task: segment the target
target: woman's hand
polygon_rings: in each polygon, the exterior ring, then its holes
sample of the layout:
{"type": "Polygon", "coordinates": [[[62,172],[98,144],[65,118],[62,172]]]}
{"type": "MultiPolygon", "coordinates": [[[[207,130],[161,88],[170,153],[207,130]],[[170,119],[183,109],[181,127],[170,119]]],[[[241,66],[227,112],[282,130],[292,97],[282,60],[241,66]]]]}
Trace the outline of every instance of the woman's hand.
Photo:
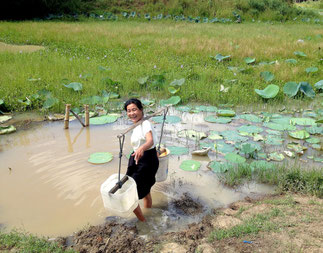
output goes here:
{"type": "Polygon", "coordinates": [[[137,149],[132,155],[133,156],[134,156],[135,163],[138,164],[139,159],[143,156],[144,152],[145,151],[149,149],[153,144],[153,140],[152,133],[150,130],[145,136],[146,140],[146,142],[137,149]]]}

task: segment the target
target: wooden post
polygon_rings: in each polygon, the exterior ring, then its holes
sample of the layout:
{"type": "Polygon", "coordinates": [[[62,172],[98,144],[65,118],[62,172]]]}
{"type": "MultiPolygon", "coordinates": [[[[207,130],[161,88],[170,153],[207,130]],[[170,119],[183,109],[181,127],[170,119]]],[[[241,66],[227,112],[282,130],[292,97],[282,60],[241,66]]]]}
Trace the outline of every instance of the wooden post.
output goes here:
{"type": "Polygon", "coordinates": [[[64,125],[64,129],[68,129],[69,127],[69,117],[71,105],[70,104],[66,104],[65,111],[64,125]]]}
{"type": "Polygon", "coordinates": [[[85,126],[88,127],[89,125],[89,105],[84,105],[85,113],[85,126]]]}

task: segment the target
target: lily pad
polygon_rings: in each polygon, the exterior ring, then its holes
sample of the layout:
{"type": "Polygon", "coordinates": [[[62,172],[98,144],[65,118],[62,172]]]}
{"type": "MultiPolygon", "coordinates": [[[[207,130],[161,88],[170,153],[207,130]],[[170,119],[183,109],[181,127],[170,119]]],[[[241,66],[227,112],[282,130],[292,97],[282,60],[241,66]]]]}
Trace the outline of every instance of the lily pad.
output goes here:
{"type": "Polygon", "coordinates": [[[290,97],[292,97],[296,96],[299,90],[301,83],[292,82],[288,82],[284,85],[283,90],[284,94],[285,94],[290,97]]]}
{"type": "Polygon", "coordinates": [[[187,112],[191,111],[192,108],[189,106],[178,106],[177,105],[176,110],[183,112],[187,112]]]}
{"type": "Polygon", "coordinates": [[[315,119],[309,118],[291,118],[290,121],[292,125],[311,126],[316,126],[315,119]]]}
{"type": "Polygon", "coordinates": [[[306,142],[313,144],[317,144],[321,142],[319,138],[312,137],[307,139],[306,138],[306,142]]]}
{"type": "Polygon", "coordinates": [[[208,116],[203,119],[208,122],[215,123],[226,124],[231,122],[232,120],[232,118],[226,117],[218,117],[212,116],[208,116]]]}
{"type": "Polygon", "coordinates": [[[264,90],[255,89],[255,92],[262,97],[266,99],[273,98],[278,94],[279,90],[279,86],[272,84],[268,85],[264,90]]]}
{"type": "Polygon", "coordinates": [[[243,114],[238,116],[240,117],[238,118],[242,119],[255,123],[263,122],[261,121],[263,120],[259,117],[255,115],[251,114],[243,114]]]}
{"type": "Polygon", "coordinates": [[[198,170],[200,168],[201,164],[199,161],[191,160],[185,160],[181,163],[180,167],[182,170],[187,171],[193,172],[198,170]]]}
{"type": "Polygon", "coordinates": [[[176,94],[180,89],[180,87],[176,89],[174,87],[170,86],[169,88],[168,86],[168,91],[172,94],[176,94]]]}
{"type": "Polygon", "coordinates": [[[323,90],[323,80],[318,81],[317,83],[315,83],[314,87],[319,90],[323,90]]]}
{"type": "Polygon", "coordinates": [[[280,153],[274,152],[275,153],[270,153],[268,156],[267,160],[280,161],[284,160],[285,159],[284,155],[280,153]]]}
{"type": "Polygon", "coordinates": [[[282,151],[286,154],[285,155],[291,158],[295,158],[295,153],[294,152],[285,150],[286,151],[282,151]]]}
{"type": "Polygon", "coordinates": [[[206,138],[207,136],[204,132],[200,132],[193,130],[182,130],[177,133],[177,135],[178,137],[183,138],[189,138],[194,140],[198,140],[206,138]]]}
{"type": "Polygon", "coordinates": [[[316,150],[320,151],[323,150],[321,145],[317,144],[312,144],[311,147],[316,150]]]}
{"type": "Polygon", "coordinates": [[[206,142],[200,142],[199,147],[200,145],[201,150],[202,149],[210,148],[214,150],[216,149],[216,143],[206,142]]]}
{"type": "Polygon", "coordinates": [[[229,60],[231,56],[230,55],[224,56],[223,55],[219,53],[220,54],[218,54],[214,57],[215,56],[211,56],[211,58],[215,59],[220,62],[225,60],[229,60]]]}
{"type": "Polygon", "coordinates": [[[310,68],[306,68],[306,73],[314,73],[318,71],[318,68],[316,67],[308,67],[310,68]]]}
{"type": "Polygon", "coordinates": [[[307,96],[311,98],[314,98],[315,96],[315,92],[312,87],[308,82],[300,82],[300,86],[299,90],[307,96]]]}
{"type": "Polygon", "coordinates": [[[173,80],[170,84],[170,86],[182,86],[185,82],[185,78],[181,78],[181,79],[176,80],[178,79],[173,80]]]}
{"type": "Polygon", "coordinates": [[[266,132],[271,135],[276,135],[281,136],[281,132],[269,129],[267,129],[266,132]]]}
{"type": "Polygon", "coordinates": [[[310,134],[304,130],[298,130],[296,131],[290,131],[288,132],[289,136],[290,136],[296,139],[303,139],[301,140],[309,138],[310,134]]]}
{"type": "Polygon", "coordinates": [[[235,112],[232,110],[218,110],[217,113],[218,116],[221,117],[233,117],[235,116],[235,112]]]}
{"type": "Polygon", "coordinates": [[[262,132],[263,130],[262,128],[254,125],[245,125],[238,128],[239,133],[240,132],[246,132],[250,134],[254,134],[262,132]]]}
{"type": "Polygon", "coordinates": [[[216,151],[221,154],[225,155],[225,154],[234,152],[235,151],[235,147],[229,144],[228,144],[221,140],[220,140],[216,142],[216,151]]]}
{"type": "Polygon", "coordinates": [[[289,143],[288,145],[287,143],[287,148],[293,150],[297,153],[299,154],[303,154],[306,149],[307,151],[307,147],[301,145],[297,143],[289,143]]]}
{"type": "Polygon", "coordinates": [[[314,135],[317,134],[323,134],[323,127],[313,126],[312,127],[308,127],[304,129],[309,133],[314,135]]]}
{"type": "MultiPolygon", "coordinates": [[[[181,118],[177,116],[176,116],[168,115],[170,116],[166,116],[165,123],[172,124],[181,122],[181,118]]],[[[164,116],[155,116],[157,117],[152,117],[152,121],[154,121],[156,123],[162,123],[163,121],[164,116]]]]}
{"type": "Polygon", "coordinates": [[[8,116],[7,115],[3,116],[0,116],[0,124],[10,120],[11,118],[12,120],[12,116],[8,116]]]}
{"type": "Polygon", "coordinates": [[[16,131],[16,128],[12,125],[8,125],[10,126],[0,126],[0,135],[7,134],[11,133],[16,131]]]}
{"type": "Polygon", "coordinates": [[[297,60],[295,59],[286,59],[285,62],[293,64],[296,64],[297,62],[297,60]]]}
{"type": "Polygon", "coordinates": [[[256,62],[256,58],[253,58],[248,57],[244,58],[244,61],[248,64],[252,64],[256,62]]]}
{"type": "Polygon", "coordinates": [[[278,146],[282,145],[283,141],[283,139],[278,137],[279,136],[273,135],[270,135],[266,136],[266,138],[265,143],[269,145],[276,145],[278,146]]]}
{"type": "Polygon", "coordinates": [[[116,120],[120,117],[117,115],[113,114],[109,114],[107,115],[96,117],[90,118],[90,125],[101,125],[109,123],[114,123],[112,122],[118,121],[116,120]]]}
{"type": "Polygon", "coordinates": [[[217,107],[213,106],[207,106],[201,105],[199,106],[195,106],[194,109],[195,111],[200,112],[217,112],[218,108],[217,110],[217,107]]]}
{"type": "Polygon", "coordinates": [[[307,55],[303,52],[299,51],[295,51],[294,54],[295,55],[299,57],[306,57],[307,55]]]}
{"type": "Polygon", "coordinates": [[[272,73],[268,71],[263,71],[265,72],[261,72],[260,75],[266,82],[272,82],[270,81],[274,80],[274,74],[272,74],[272,73]]]}
{"type": "Polygon", "coordinates": [[[271,129],[280,131],[289,130],[291,131],[296,130],[296,127],[292,125],[287,124],[285,125],[280,124],[271,122],[267,122],[269,123],[264,123],[263,126],[271,129]]]}
{"type": "Polygon", "coordinates": [[[189,153],[189,149],[185,147],[173,146],[169,146],[166,148],[170,150],[170,154],[173,155],[178,155],[178,156],[187,154],[189,153]]]}
{"type": "Polygon", "coordinates": [[[173,96],[170,98],[165,100],[161,100],[160,103],[161,106],[174,105],[178,104],[181,100],[182,99],[178,96],[173,96]]]}
{"type": "Polygon", "coordinates": [[[207,168],[211,169],[213,172],[218,173],[223,173],[229,170],[229,168],[231,168],[235,165],[228,163],[220,162],[216,161],[212,161],[208,163],[207,168]]]}
{"type": "Polygon", "coordinates": [[[52,107],[56,104],[58,103],[58,99],[57,98],[49,97],[48,97],[44,103],[43,105],[43,109],[48,109],[52,107]]]}
{"type": "Polygon", "coordinates": [[[64,85],[65,87],[73,89],[75,91],[79,91],[83,89],[83,85],[81,83],[75,82],[73,82],[67,85],[64,85]]]}
{"type": "Polygon", "coordinates": [[[246,161],[247,160],[243,157],[237,154],[233,153],[229,153],[225,155],[225,159],[230,162],[235,163],[242,164],[240,163],[245,163],[246,161]]]}
{"type": "Polygon", "coordinates": [[[101,164],[109,162],[113,159],[113,157],[112,153],[108,152],[99,152],[91,154],[88,160],[88,162],[95,164],[101,164]]]}
{"type": "Polygon", "coordinates": [[[215,131],[210,131],[209,136],[208,134],[208,139],[215,140],[219,140],[224,138],[220,135],[220,133],[216,131],[215,131]]]}
{"type": "Polygon", "coordinates": [[[248,138],[246,137],[240,136],[237,131],[227,130],[225,131],[220,132],[220,136],[221,135],[223,136],[225,140],[235,142],[233,143],[240,142],[244,142],[248,140],[248,138]]]}

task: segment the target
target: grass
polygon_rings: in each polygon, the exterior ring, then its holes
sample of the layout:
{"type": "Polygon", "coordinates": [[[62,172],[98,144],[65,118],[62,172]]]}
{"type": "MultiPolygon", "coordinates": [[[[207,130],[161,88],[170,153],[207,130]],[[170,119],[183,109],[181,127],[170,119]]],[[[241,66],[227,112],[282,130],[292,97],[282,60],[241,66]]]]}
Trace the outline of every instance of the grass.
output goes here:
{"type": "MultiPolygon", "coordinates": [[[[158,99],[171,97],[167,86],[175,79],[186,78],[185,83],[177,94],[181,97],[183,103],[190,102],[198,102],[216,105],[228,103],[236,105],[246,105],[263,104],[267,106],[283,105],[288,103],[299,104],[298,100],[288,99],[282,92],[283,85],[290,81],[306,81],[313,85],[320,80],[323,54],[319,48],[323,46],[322,32],[320,25],[294,23],[269,25],[265,23],[227,24],[194,24],[182,22],[164,21],[154,22],[120,21],[116,22],[0,22],[0,41],[13,44],[42,45],[47,49],[31,53],[0,52],[0,70],[5,74],[0,76],[1,89],[0,96],[8,110],[20,111],[41,108],[46,98],[42,97],[33,100],[32,95],[43,89],[48,89],[59,102],[49,109],[52,111],[63,112],[65,103],[70,103],[74,106],[81,106],[83,98],[96,95],[102,96],[102,91],[116,92],[123,97],[131,96],[130,90],[141,96],[158,99]],[[281,89],[277,97],[265,103],[262,98],[255,94],[254,89],[264,89],[268,84],[259,76],[262,71],[271,71],[275,76],[273,83],[279,85],[281,89]],[[151,82],[145,85],[140,85],[137,80],[147,76],[152,80],[158,76],[162,76],[163,81],[152,87],[151,82]],[[70,82],[79,82],[83,84],[83,90],[77,92],[62,85],[70,82]],[[231,56],[231,61],[218,62],[210,57],[219,53],[231,56]],[[244,61],[245,56],[256,58],[256,65],[247,65],[244,61]],[[319,67],[319,72],[306,74],[305,69],[312,66],[319,67]],[[294,51],[303,51],[308,57],[298,58],[294,55],[294,51]],[[290,58],[296,58],[298,63],[293,65],[284,61],[290,58]],[[220,92],[221,84],[229,88],[228,93],[220,92]],[[275,64],[258,65],[261,62],[275,62],[275,64]],[[229,65],[238,68],[234,71],[228,70],[229,65]],[[115,82],[102,81],[108,77],[115,82]],[[297,43],[298,39],[303,39],[305,43],[297,43]],[[31,104],[26,102],[26,97],[31,100],[31,104]]],[[[301,101],[310,104],[312,100],[305,98],[301,101]]],[[[317,107],[318,103],[314,103],[310,107],[317,107]]]]}
{"type": "Polygon", "coordinates": [[[44,238],[40,238],[30,234],[16,231],[12,231],[9,233],[5,233],[0,230],[0,250],[1,252],[5,250],[10,251],[12,248],[16,252],[39,252],[62,253],[70,253],[75,252],[72,250],[64,250],[55,243],[50,242],[44,238]]]}

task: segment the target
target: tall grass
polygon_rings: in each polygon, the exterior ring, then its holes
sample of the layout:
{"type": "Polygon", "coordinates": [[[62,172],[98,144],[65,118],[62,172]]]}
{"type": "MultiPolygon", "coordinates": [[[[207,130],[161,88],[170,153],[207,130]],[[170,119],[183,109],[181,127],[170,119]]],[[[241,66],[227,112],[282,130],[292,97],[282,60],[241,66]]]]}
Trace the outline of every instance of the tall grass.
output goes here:
{"type": "MultiPolygon", "coordinates": [[[[60,22],[24,22],[16,23],[0,22],[0,41],[8,43],[42,45],[47,49],[32,53],[16,52],[18,53],[0,52],[0,67],[2,75],[0,75],[0,97],[11,110],[25,110],[26,106],[17,100],[23,100],[45,87],[61,102],[51,110],[62,111],[64,103],[70,103],[74,106],[80,106],[82,97],[100,95],[102,90],[113,91],[102,79],[108,77],[120,83],[117,92],[122,96],[129,96],[130,91],[156,98],[163,98],[171,96],[166,87],[173,79],[187,78],[178,95],[182,98],[182,102],[195,101],[212,104],[230,103],[234,105],[263,103],[262,99],[254,93],[254,88],[261,89],[267,86],[259,74],[263,71],[270,71],[276,76],[273,82],[281,87],[288,81],[306,81],[313,85],[320,80],[323,54],[319,48],[323,47],[322,31],[320,25],[294,24],[279,24],[271,25],[262,23],[258,24],[195,24],[180,22],[164,21],[150,23],[130,21],[126,22],[82,22],[78,23],[60,22]],[[140,86],[137,80],[145,76],[152,76],[157,74],[165,76],[166,83],[158,89],[140,86]],[[82,91],[76,92],[63,86],[65,82],[81,82],[84,87],[82,91]],[[231,61],[218,62],[210,57],[219,53],[231,56],[231,61]],[[256,65],[247,65],[244,61],[244,57],[256,57],[256,65]],[[305,69],[311,66],[319,66],[319,71],[312,74],[306,74],[305,69]],[[294,55],[294,51],[303,51],[308,57],[298,58],[294,55]],[[299,60],[295,66],[284,61],[290,57],[299,60]],[[220,92],[221,84],[229,88],[227,93],[220,92]],[[277,63],[269,65],[257,65],[263,61],[277,63]],[[237,67],[236,71],[228,70],[229,66],[237,67]],[[41,79],[31,82],[28,78],[41,79]],[[299,38],[305,42],[299,43],[299,38]]],[[[267,104],[285,104],[291,100],[284,96],[281,90],[277,97],[267,104]]],[[[38,108],[40,104],[33,104],[33,108],[38,108]]]]}

